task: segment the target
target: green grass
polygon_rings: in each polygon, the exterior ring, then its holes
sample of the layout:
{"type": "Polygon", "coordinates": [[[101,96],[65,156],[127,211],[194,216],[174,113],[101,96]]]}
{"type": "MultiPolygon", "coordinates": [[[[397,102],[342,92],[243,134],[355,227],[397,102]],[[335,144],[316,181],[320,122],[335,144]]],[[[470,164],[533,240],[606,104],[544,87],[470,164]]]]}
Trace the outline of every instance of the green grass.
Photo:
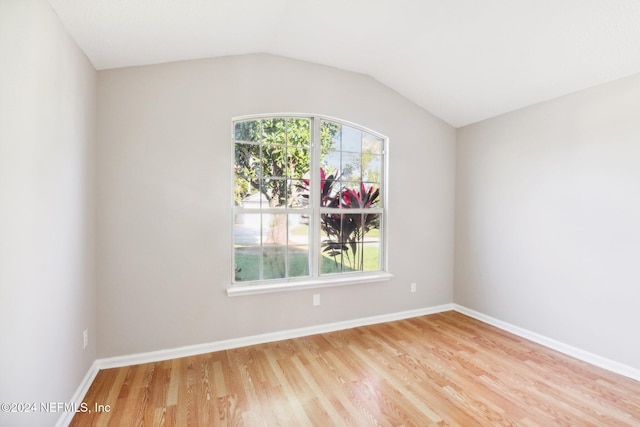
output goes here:
{"type": "MultiPolygon", "coordinates": [[[[285,269],[284,253],[273,249],[264,255],[263,270],[263,280],[291,277],[304,277],[309,275],[308,264],[308,256],[306,251],[296,250],[289,247],[289,271],[287,276],[285,269]]],[[[236,275],[236,282],[260,280],[260,264],[262,255],[260,247],[241,247],[237,246],[235,256],[236,268],[242,269],[236,275]]],[[[340,261],[340,257],[332,258],[323,253],[320,264],[320,271],[322,275],[344,272],[352,272],[357,270],[352,268],[345,256],[344,265],[340,261]]],[[[379,271],[379,251],[377,246],[366,247],[364,254],[363,271],[379,271]]]]}
{"type": "Polygon", "coordinates": [[[368,232],[366,233],[365,238],[379,238],[380,236],[380,230],[378,229],[372,229],[368,232]]]}

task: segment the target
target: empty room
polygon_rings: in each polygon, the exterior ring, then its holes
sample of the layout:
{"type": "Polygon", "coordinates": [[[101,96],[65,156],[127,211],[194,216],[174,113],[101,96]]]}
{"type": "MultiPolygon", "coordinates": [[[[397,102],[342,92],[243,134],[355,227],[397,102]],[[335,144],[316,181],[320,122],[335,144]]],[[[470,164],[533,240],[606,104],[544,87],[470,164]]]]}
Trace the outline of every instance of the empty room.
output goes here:
{"type": "Polygon", "coordinates": [[[414,0],[0,0],[0,426],[517,426],[640,426],[640,3],[636,0],[580,1],[414,0]]]}

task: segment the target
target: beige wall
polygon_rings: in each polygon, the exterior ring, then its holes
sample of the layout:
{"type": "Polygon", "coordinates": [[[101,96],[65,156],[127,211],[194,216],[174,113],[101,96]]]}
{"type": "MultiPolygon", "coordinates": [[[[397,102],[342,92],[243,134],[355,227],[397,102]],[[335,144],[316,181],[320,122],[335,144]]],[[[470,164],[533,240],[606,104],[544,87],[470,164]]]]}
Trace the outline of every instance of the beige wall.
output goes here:
{"type": "MultiPolygon", "coordinates": [[[[0,402],[68,402],[96,357],[96,328],[93,242],[93,161],[96,95],[96,72],[61,26],[45,0],[1,0],[0,5],[0,323],[2,330],[0,341],[0,402]],[[90,344],[85,351],[82,347],[82,330],[89,328],[90,344]]],[[[0,411],[0,426],[52,426],[62,414],[52,413],[10,414],[0,411]]]]}
{"type": "Polygon", "coordinates": [[[250,55],[103,71],[99,72],[98,202],[99,312],[99,358],[152,351],[427,307],[451,302],[453,274],[453,205],[455,130],[368,76],[269,55],[250,55]],[[317,113],[348,120],[383,133],[390,138],[390,207],[389,266],[395,277],[389,282],[228,298],[224,290],[231,284],[231,210],[232,146],[230,134],[232,116],[275,112],[317,113]],[[312,293],[321,293],[322,306],[312,308],[312,293]],[[409,283],[418,283],[418,293],[409,293],[409,283]]]}
{"type": "Polygon", "coordinates": [[[502,320],[637,369],[640,365],[640,341],[637,330],[640,320],[640,268],[640,75],[590,89],[459,129],[457,147],[455,302],[502,320]]]}

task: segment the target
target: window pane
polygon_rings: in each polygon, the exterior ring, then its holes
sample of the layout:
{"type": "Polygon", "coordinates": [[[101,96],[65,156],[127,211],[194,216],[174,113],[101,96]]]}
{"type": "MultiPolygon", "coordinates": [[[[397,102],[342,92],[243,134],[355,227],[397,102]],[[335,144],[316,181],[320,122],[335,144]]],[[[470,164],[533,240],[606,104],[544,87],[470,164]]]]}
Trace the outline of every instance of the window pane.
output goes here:
{"type": "Polygon", "coordinates": [[[286,144],[286,120],[283,118],[276,118],[274,119],[266,119],[262,120],[262,139],[263,143],[268,144],[286,144]]]}
{"type": "Polygon", "coordinates": [[[380,204],[380,196],[379,187],[375,185],[361,183],[347,182],[342,190],[341,206],[344,208],[377,208],[380,204]]]}
{"type": "Polygon", "coordinates": [[[287,245],[287,214],[262,214],[262,245],[287,245]]]}
{"type": "Polygon", "coordinates": [[[361,157],[359,153],[342,153],[342,179],[346,181],[359,181],[361,178],[361,157]]]}
{"type": "Polygon", "coordinates": [[[379,241],[374,243],[365,243],[363,246],[364,250],[363,254],[364,260],[363,267],[363,271],[380,271],[380,260],[379,241]]]}
{"type": "Polygon", "coordinates": [[[304,176],[308,176],[310,172],[311,156],[310,150],[296,147],[289,147],[287,150],[287,170],[286,175],[290,178],[301,178],[304,176]]]}
{"type": "MultiPolygon", "coordinates": [[[[370,186],[374,187],[373,188],[372,197],[375,196],[374,198],[374,202],[371,206],[371,207],[378,208],[382,208],[383,206],[383,197],[382,190],[381,186],[374,184],[370,186]],[[375,193],[377,190],[377,196],[375,193]]],[[[368,183],[366,187],[369,187],[368,183]]]]}
{"type": "Polygon", "coordinates": [[[235,281],[241,281],[260,280],[260,257],[261,253],[260,242],[260,214],[236,214],[234,218],[234,248],[235,270],[235,281]]]}
{"type": "Polygon", "coordinates": [[[286,206],[287,194],[287,181],[284,179],[264,179],[262,186],[262,208],[283,208],[286,206]]]}
{"type": "Polygon", "coordinates": [[[260,279],[260,270],[261,248],[258,246],[252,246],[248,247],[236,247],[234,252],[235,262],[235,281],[251,281],[260,279]]]}
{"type": "Polygon", "coordinates": [[[287,126],[287,144],[291,146],[297,146],[309,148],[310,144],[310,120],[301,118],[292,118],[288,119],[287,126]]]}
{"type": "Polygon", "coordinates": [[[329,150],[325,154],[321,156],[320,167],[324,170],[326,175],[334,175],[341,170],[341,151],[329,150]]]}
{"type": "Polygon", "coordinates": [[[320,196],[320,206],[324,207],[339,208],[339,195],[341,184],[335,173],[325,172],[321,169],[321,181],[319,198],[320,196]]]}
{"type": "Polygon", "coordinates": [[[342,253],[339,251],[333,251],[328,248],[323,246],[320,258],[320,275],[340,273],[342,272],[342,253]]]}
{"type": "Polygon", "coordinates": [[[348,253],[348,242],[350,221],[348,215],[334,214],[321,214],[321,255],[320,262],[321,274],[339,273],[345,269],[345,264],[349,262],[348,253]]]}
{"type": "Polygon", "coordinates": [[[287,191],[287,207],[294,208],[306,208],[309,206],[308,199],[308,185],[302,180],[288,180],[287,183],[288,188],[287,191]]]}
{"type": "Polygon", "coordinates": [[[261,215],[259,214],[236,214],[234,220],[234,246],[236,247],[256,245],[260,245],[261,215]]]}
{"type": "Polygon", "coordinates": [[[349,249],[343,253],[343,272],[354,271],[363,271],[363,264],[362,243],[358,243],[354,241],[348,244],[349,249]]]}
{"type": "Polygon", "coordinates": [[[243,175],[249,177],[257,177],[261,175],[262,171],[262,163],[260,155],[260,146],[247,144],[235,144],[235,158],[234,171],[236,175],[243,175]]]}
{"type": "Polygon", "coordinates": [[[320,217],[321,225],[320,223],[321,233],[321,241],[324,246],[327,246],[331,243],[337,243],[343,241],[341,237],[341,230],[342,214],[321,214],[320,217]]]}
{"type": "Polygon", "coordinates": [[[236,176],[234,184],[234,201],[236,206],[243,206],[243,202],[245,198],[246,198],[255,192],[252,186],[250,181],[247,177],[241,176],[236,176]]]}
{"type": "Polygon", "coordinates": [[[266,280],[286,277],[286,255],[287,253],[286,246],[268,246],[263,248],[263,255],[262,259],[263,263],[263,278],[266,280]]]}
{"type": "Polygon", "coordinates": [[[363,214],[363,236],[365,242],[379,241],[380,233],[380,214],[363,214]]]}
{"type": "Polygon", "coordinates": [[[285,177],[286,173],[287,155],[285,146],[271,145],[262,146],[262,174],[266,177],[285,177]]]}
{"type": "Polygon", "coordinates": [[[358,208],[362,207],[360,197],[360,182],[345,182],[342,191],[341,203],[343,208],[358,208]]]}
{"type": "Polygon", "coordinates": [[[365,194],[362,195],[362,207],[367,208],[378,208],[382,206],[381,199],[380,185],[370,184],[363,184],[364,186],[365,194]]]}
{"type": "Polygon", "coordinates": [[[325,121],[321,121],[321,151],[322,155],[325,151],[332,150],[341,150],[341,125],[331,122],[325,121]]]}
{"type": "Polygon", "coordinates": [[[360,233],[361,214],[343,214],[341,220],[341,229],[340,242],[347,243],[355,240],[360,233]]]}
{"type": "Polygon", "coordinates": [[[309,276],[310,269],[309,246],[305,245],[296,245],[294,246],[289,246],[288,257],[288,277],[298,277],[309,276]]]}
{"type": "Polygon", "coordinates": [[[361,257],[362,229],[361,224],[362,214],[346,214],[342,216],[342,221],[341,240],[343,243],[342,255],[343,259],[343,272],[361,270],[361,257]]]}
{"type": "Polygon", "coordinates": [[[260,139],[260,121],[246,121],[244,122],[239,122],[235,124],[234,129],[235,130],[234,135],[235,140],[237,141],[258,142],[260,139]]]}
{"type": "Polygon", "coordinates": [[[383,139],[379,138],[367,133],[363,133],[362,148],[362,154],[370,154],[381,155],[383,146],[383,139]]]}
{"type": "Polygon", "coordinates": [[[347,152],[351,152],[360,153],[362,149],[362,132],[359,130],[342,124],[342,143],[341,150],[347,152]]]}
{"type": "Polygon", "coordinates": [[[308,245],[310,241],[310,236],[309,215],[301,214],[290,214],[288,217],[288,243],[291,245],[308,245]]]}
{"type": "Polygon", "coordinates": [[[377,183],[381,183],[382,167],[381,156],[373,155],[363,154],[363,181],[377,183]]]}

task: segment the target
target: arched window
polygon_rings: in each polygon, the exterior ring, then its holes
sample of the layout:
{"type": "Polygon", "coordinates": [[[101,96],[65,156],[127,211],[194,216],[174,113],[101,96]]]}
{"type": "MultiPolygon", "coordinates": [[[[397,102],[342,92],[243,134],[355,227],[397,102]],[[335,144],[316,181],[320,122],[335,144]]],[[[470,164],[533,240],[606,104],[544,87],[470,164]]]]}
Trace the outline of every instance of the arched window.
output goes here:
{"type": "Polygon", "coordinates": [[[387,138],[370,130],[338,120],[319,116],[273,115],[233,119],[234,169],[234,215],[233,234],[234,284],[239,285],[296,285],[329,283],[338,279],[372,276],[386,271],[385,236],[386,205],[385,200],[385,158],[387,138]]]}

